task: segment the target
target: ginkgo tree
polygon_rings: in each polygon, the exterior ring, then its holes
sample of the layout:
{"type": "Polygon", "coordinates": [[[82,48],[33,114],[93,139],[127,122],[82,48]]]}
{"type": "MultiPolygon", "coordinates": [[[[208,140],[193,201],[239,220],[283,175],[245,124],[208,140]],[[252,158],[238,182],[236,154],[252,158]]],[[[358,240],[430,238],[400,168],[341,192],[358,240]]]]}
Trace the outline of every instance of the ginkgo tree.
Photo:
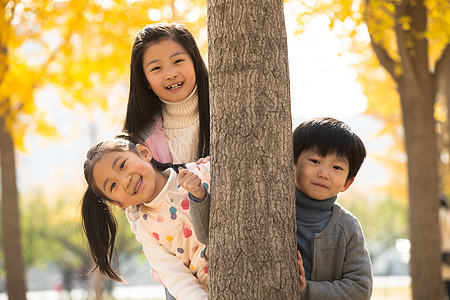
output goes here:
{"type": "MultiPolygon", "coordinates": [[[[448,78],[444,80],[444,71],[450,65],[450,3],[446,0],[406,0],[392,1],[370,0],[336,0],[332,1],[308,1],[303,14],[299,14],[300,22],[316,14],[326,14],[329,18],[331,27],[341,26],[349,29],[346,34],[356,38],[362,31],[370,35],[370,52],[360,52],[368,58],[373,52],[379,63],[388,75],[389,79],[379,72],[367,73],[369,69],[360,68],[366,91],[374,89],[369,86],[380,80],[385,81],[383,90],[376,90],[377,96],[368,95],[372,111],[379,113],[393,105],[397,105],[400,98],[401,118],[404,126],[401,134],[404,139],[407,156],[408,189],[409,199],[409,232],[411,243],[411,252],[410,269],[412,280],[412,294],[414,299],[443,299],[443,292],[440,275],[440,261],[438,215],[438,194],[440,183],[437,138],[435,127],[435,105],[440,85],[449,85],[448,78]]],[[[384,114],[387,121],[393,124],[397,121],[384,114]]]]}
{"type": "Polygon", "coordinates": [[[45,121],[45,114],[39,110],[36,101],[36,91],[47,85],[52,85],[58,90],[62,102],[69,107],[77,103],[107,107],[107,100],[112,86],[119,84],[126,85],[132,43],[137,32],[145,25],[161,21],[182,21],[196,32],[201,28],[206,16],[198,7],[204,5],[204,0],[190,1],[133,1],[125,0],[103,1],[71,0],[12,1],[2,0],[0,7],[0,133],[2,205],[2,224],[7,293],[10,299],[25,299],[26,289],[21,251],[17,184],[16,179],[15,150],[25,150],[24,139],[27,134],[37,134],[54,138],[57,134],[57,128],[45,121]],[[186,14],[190,19],[179,19],[186,14]]]}

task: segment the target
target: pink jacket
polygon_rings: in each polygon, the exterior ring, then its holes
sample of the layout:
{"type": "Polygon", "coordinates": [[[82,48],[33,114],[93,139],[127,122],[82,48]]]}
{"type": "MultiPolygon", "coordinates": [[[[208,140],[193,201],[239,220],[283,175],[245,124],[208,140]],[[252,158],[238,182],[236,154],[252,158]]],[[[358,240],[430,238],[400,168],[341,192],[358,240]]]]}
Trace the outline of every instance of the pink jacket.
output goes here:
{"type": "Polygon", "coordinates": [[[160,116],[155,123],[149,135],[145,141],[145,145],[151,152],[154,159],[162,163],[172,163],[172,158],[166,137],[162,127],[162,120],[160,116]]]}

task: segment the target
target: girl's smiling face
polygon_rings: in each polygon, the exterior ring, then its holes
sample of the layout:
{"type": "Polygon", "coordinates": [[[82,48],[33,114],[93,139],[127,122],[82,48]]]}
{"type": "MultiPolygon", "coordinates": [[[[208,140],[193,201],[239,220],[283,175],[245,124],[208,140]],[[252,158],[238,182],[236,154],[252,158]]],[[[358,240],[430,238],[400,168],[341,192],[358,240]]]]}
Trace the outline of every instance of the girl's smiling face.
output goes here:
{"type": "Polygon", "coordinates": [[[167,38],[151,44],[145,51],[143,57],[143,69],[147,80],[151,88],[158,97],[166,101],[173,102],[178,102],[187,98],[192,92],[196,84],[196,80],[194,64],[192,58],[184,48],[174,40],[167,38]]]}
{"type": "Polygon", "coordinates": [[[118,152],[109,152],[104,154],[97,162],[93,168],[93,178],[98,189],[116,205],[123,208],[133,205],[150,202],[157,196],[164,186],[167,180],[162,174],[156,171],[150,163],[152,157],[148,149],[141,145],[137,145],[138,154],[132,151],[118,152]]]}

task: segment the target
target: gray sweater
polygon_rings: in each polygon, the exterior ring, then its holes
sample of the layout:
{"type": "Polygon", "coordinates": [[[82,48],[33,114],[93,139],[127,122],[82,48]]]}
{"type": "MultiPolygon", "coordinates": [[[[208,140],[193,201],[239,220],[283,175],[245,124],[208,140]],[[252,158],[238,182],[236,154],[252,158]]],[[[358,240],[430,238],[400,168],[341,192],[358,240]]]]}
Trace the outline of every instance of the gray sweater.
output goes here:
{"type": "Polygon", "coordinates": [[[200,200],[190,195],[189,196],[189,211],[193,225],[195,234],[196,234],[197,238],[202,244],[207,245],[209,244],[209,230],[210,200],[210,196],[208,192],[204,200],[200,200]]]}
{"type": "MultiPolygon", "coordinates": [[[[322,232],[315,234],[311,243],[312,261],[311,280],[307,280],[306,289],[300,294],[300,299],[346,299],[357,300],[370,299],[372,293],[373,283],[370,256],[365,244],[363,233],[358,219],[338,204],[334,204],[330,220],[322,232]]],[[[205,201],[197,202],[190,199],[190,212],[196,234],[200,242],[207,245],[209,241],[209,196],[205,201]]]]}
{"type": "Polygon", "coordinates": [[[333,205],[332,217],[323,231],[315,235],[311,243],[312,259],[312,263],[311,280],[307,280],[306,288],[301,294],[300,299],[370,299],[372,293],[373,283],[371,264],[369,253],[366,247],[362,230],[358,220],[350,213],[338,204],[333,205]]]}

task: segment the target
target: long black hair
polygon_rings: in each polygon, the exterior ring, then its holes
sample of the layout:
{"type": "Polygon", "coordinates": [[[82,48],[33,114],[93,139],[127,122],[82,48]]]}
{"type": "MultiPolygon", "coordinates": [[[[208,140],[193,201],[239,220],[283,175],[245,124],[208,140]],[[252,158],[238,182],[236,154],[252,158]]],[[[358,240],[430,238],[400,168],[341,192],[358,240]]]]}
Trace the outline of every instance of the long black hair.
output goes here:
{"type": "Polygon", "coordinates": [[[145,51],[152,42],[156,42],[168,38],[172,39],[183,47],[189,54],[193,60],[196,78],[199,107],[199,121],[200,125],[199,134],[198,157],[204,157],[209,155],[210,138],[209,95],[209,86],[207,69],[194,38],[187,28],[179,24],[173,23],[169,24],[163,23],[145,26],[138,34],[133,45],[131,57],[130,74],[130,88],[127,111],[123,129],[127,133],[143,140],[146,140],[142,136],[143,132],[153,124],[161,114],[162,108],[162,103],[154,92],[148,88],[148,83],[143,68],[143,56],[145,51]]]}
{"type": "MultiPolygon", "coordinates": [[[[92,271],[98,268],[102,274],[115,281],[124,282],[120,276],[111,267],[113,258],[117,258],[114,245],[117,232],[117,221],[111,209],[111,205],[113,201],[107,198],[96,185],[93,178],[93,170],[95,165],[105,153],[131,151],[138,155],[137,147],[132,138],[125,135],[121,135],[112,140],[101,142],[90,148],[87,154],[86,160],[84,164],[84,175],[87,182],[88,186],[81,202],[81,212],[83,229],[88,241],[91,256],[95,265],[92,271]]],[[[183,165],[162,164],[152,159],[152,166],[159,172],[171,167],[178,172],[178,167],[183,165]]]]}

